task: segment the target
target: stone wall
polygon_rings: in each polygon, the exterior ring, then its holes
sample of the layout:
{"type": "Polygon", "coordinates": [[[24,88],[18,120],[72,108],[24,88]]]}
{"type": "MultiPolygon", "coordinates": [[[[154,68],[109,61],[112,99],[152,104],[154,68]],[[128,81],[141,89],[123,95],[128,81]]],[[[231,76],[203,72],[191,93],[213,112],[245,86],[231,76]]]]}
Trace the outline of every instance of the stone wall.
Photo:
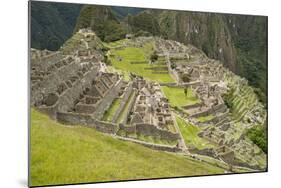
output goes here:
{"type": "Polygon", "coordinates": [[[166,86],[173,87],[173,86],[177,87],[177,83],[176,83],[170,82],[172,83],[159,83],[161,87],[162,86],[166,86]]]}
{"type": "Polygon", "coordinates": [[[136,126],[134,125],[129,125],[119,124],[119,129],[126,132],[128,134],[136,134],[136,126]]]}
{"type": "Polygon", "coordinates": [[[34,64],[43,64],[55,62],[62,58],[62,53],[58,51],[53,53],[52,53],[45,56],[40,57],[36,58],[31,58],[31,63],[34,64]]]}
{"type": "Polygon", "coordinates": [[[182,108],[186,109],[186,110],[199,107],[203,105],[202,103],[195,103],[195,104],[183,106],[182,108]]]}
{"type": "Polygon", "coordinates": [[[209,148],[202,149],[200,150],[196,148],[193,148],[188,150],[192,153],[195,153],[201,155],[205,155],[210,157],[217,158],[216,152],[213,150],[215,149],[209,148]]]}
{"type": "Polygon", "coordinates": [[[118,97],[118,94],[122,85],[122,79],[118,80],[116,84],[108,91],[102,100],[97,107],[94,113],[93,114],[94,116],[97,120],[101,120],[103,116],[105,111],[109,108],[115,98],[118,97]]]}
{"type": "Polygon", "coordinates": [[[170,132],[165,130],[159,129],[155,126],[150,124],[143,123],[139,123],[141,124],[135,124],[136,128],[136,132],[137,134],[141,134],[147,136],[151,136],[160,137],[160,139],[163,139],[172,141],[176,141],[180,139],[180,135],[179,134],[170,132]]]}
{"type": "Polygon", "coordinates": [[[179,148],[175,146],[162,145],[158,144],[150,143],[134,139],[121,137],[116,137],[121,140],[128,141],[143,145],[143,146],[156,150],[171,152],[180,152],[183,151],[179,148]]]}
{"type": "Polygon", "coordinates": [[[57,121],[64,124],[71,125],[83,125],[87,126],[92,127],[101,132],[109,134],[116,134],[116,133],[118,130],[119,129],[117,124],[106,122],[101,121],[94,119],[91,115],[87,114],[81,114],[69,112],[57,112],[57,121]]]}

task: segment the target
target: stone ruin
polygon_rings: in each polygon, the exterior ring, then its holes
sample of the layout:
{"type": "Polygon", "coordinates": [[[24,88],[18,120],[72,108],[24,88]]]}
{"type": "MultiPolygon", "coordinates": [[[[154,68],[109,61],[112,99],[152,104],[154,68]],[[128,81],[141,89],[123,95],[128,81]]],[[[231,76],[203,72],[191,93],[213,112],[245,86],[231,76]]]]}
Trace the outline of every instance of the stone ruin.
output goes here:
{"type": "MultiPolygon", "coordinates": [[[[103,62],[104,56],[100,50],[96,49],[88,48],[89,44],[95,35],[91,33],[89,29],[83,29],[78,32],[84,36],[80,41],[80,46],[70,54],[65,54],[60,51],[53,52],[44,50],[43,51],[31,49],[31,105],[40,111],[49,115],[51,118],[68,125],[84,125],[96,128],[99,131],[110,134],[117,135],[120,129],[130,134],[149,136],[154,136],[160,139],[176,141],[180,139],[178,133],[170,129],[174,124],[173,117],[166,99],[162,93],[159,84],[148,82],[142,78],[132,74],[133,79],[129,82],[125,82],[119,74],[107,72],[106,66],[103,62]],[[116,99],[121,101],[111,120],[104,120],[105,115],[116,99]],[[123,119],[119,119],[122,115],[123,119]]],[[[170,147],[165,148],[164,146],[164,150],[176,150],[170,147]]],[[[137,141],[137,138],[130,138],[137,141]]],[[[156,146],[159,150],[162,147],[156,146]]]]}
{"type": "MultiPolygon", "coordinates": [[[[179,143],[182,138],[175,127],[176,123],[171,108],[158,83],[148,81],[139,76],[132,74],[129,82],[124,81],[120,75],[108,72],[104,63],[104,55],[100,49],[90,47],[97,36],[88,29],[83,29],[78,31],[83,37],[75,50],[71,53],[65,54],[60,51],[36,50],[31,48],[31,105],[60,122],[69,125],[84,125],[93,127],[99,131],[117,136],[122,132],[126,133],[122,137],[138,143],[138,135],[148,136],[159,139],[179,143]],[[121,102],[110,120],[104,120],[105,115],[117,99],[121,102]]],[[[174,41],[154,38],[156,43],[155,47],[158,54],[167,64],[169,73],[178,81],[171,86],[184,88],[189,87],[193,90],[200,102],[195,104],[183,106],[183,112],[188,121],[196,125],[204,127],[198,136],[207,140],[216,147],[203,149],[189,148],[189,151],[202,155],[207,155],[230,164],[256,169],[260,169],[259,158],[265,158],[265,154],[251,142],[245,138],[244,133],[236,126],[236,122],[231,118],[228,107],[225,105],[222,95],[227,92],[229,83],[248,85],[244,79],[231,80],[235,75],[227,70],[220,64],[207,58],[197,49],[191,46],[186,46],[174,41]],[[214,118],[200,123],[197,118],[210,115],[214,118]]],[[[251,123],[263,122],[266,117],[258,108],[244,114],[251,123]]],[[[169,151],[182,151],[184,148],[178,148],[178,144],[170,147],[154,144],[144,143],[149,147],[169,151]]],[[[152,37],[139,37],[132,39],[135,46],[142,46],[144,42],[151,41],[152,37]]],[[[131,39],[124,45],[130,45],[131,39]]]]}
{"type": "MultiPolygon", "coordinates": [[[[266,119],[266,114],[263,108],[257,100],[253,101],[254,106],[243,113],[239,119],[234,119],[224,101],[223,96],[229,91],[230,87],[241,88],[248,85],[246,80],[239,77],[230,71],[224,68],[222,64],[214,60],[209,59],[192,46],[186,46],[176,42],[157,39],[156,42],[157,53],[166,58],[166,62],[169,67],[170,72],[177,81],[176,85],[171,85],[171,87],[191,88],[201,102],[190,105],[183,106],[180,112],[181,116],[186,118],[189,122],[204,128],[198,135],[203,138],[214,144],[213,148],[198,149],[189,147],[189,151],[202,155],[205,155],[222,160],[229,164],[255,169],[264,169],[266,164],[260,163],[262,158],[265,162],[266,155],[255,145],[248,139],[245,138],[245,130],[257,123],[263,123],[266,119]],[[198,117],[211,116],[214,117],[203,122],[198,121],[198,117]],[[248,148],[255,148],[254,150],[248,148]],[[240,124],[244,126],[242,128],[240,124]]],[[[242,91],[236,91],[236,95],[239,96],[244,92],[242,91]]]]}
{"type": "Polygon", "coordinates": [[[138,92],[133,110],[132,111],[130,124],[139,123],[144,123],[151,124],[161,129],[165,129],[167,130],[169,129],[169,125],[173,125],[174,124],[167,98],[165,98],[161,90],[160,85],[154,82],[147,82],[144,80],[136,80],[135,85],[136,89],[137,87],[138,92]]]}

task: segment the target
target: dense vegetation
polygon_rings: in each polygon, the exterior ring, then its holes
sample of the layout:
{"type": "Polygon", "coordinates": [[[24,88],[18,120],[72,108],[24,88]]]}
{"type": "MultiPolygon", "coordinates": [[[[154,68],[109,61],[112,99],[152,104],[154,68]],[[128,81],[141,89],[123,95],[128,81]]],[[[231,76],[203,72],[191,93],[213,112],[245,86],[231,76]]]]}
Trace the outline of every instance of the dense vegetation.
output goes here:
{"type": "Polygon", "coordinates": [[[126,16],[130,14],[131,15],[135,15],[140,12],[144,10],[145,9],[140,8],[130,7],[112,6],[111,8],[113,12],[117,19],[118,18],[120,20],[124,19],[126,16]]]}
{"type": "Polygon", "coordinates": [[[45,2],[40,2],[32,1],[31,4],[31,48],[41,49],[58,50],[61,45],[71,36],[76,23],[76,19],[80,11],[81,5],[77,4],[45,2]]]}
{"type": "Polygon", "coordinates": [[[232,30],[232,35],[237,52],[237,68],[240,75],[248,79],[250,84],[256,88],[255,91],[259,97],[261,101],[265,104],[267,103],[267,18],[258,16],[237,16],[231,19],[233,19],[237,28],[232,30]]]}
{"type": "Polygon", "coordinates": [[[77,30],[81,28],[86,28],[90,27],[93,31],[94,30],[98,37],[102,40],[106,42],[115,41],[120,39],[125,38],[126,32],[125,27],[121,24],[119,22],[112,12],[111,8],[103,6],[91,5],[85,5],[81,10],[80,14],[77,21],[75,28],[75,31],[79,31],[77,30]]]}
{"type": "Polygon", "coordinates": [[[188,176],[223,173],[223,169],[204,163],[196,161],[190,158],[175,154],[152,150],[134,143],[121,141],[98,132],[94,129],[79,126],[71,127],[59,124],[46,116],[32,109],[31,116],[31,145],[32,149],[30,155],[30,165],[31,186],[58,184],[100,181],[110,181],[125,180],[147,178],[172,177],[179,176],[188,176]]]}
{"type": "Polygon", "coordinates": [[[267,131],[266,131],[264,126],[258,125],[255,126],[248,130],[247,135],[252,141],[266,153],[267,153],[267,134],[266,136],[267,131]]]}

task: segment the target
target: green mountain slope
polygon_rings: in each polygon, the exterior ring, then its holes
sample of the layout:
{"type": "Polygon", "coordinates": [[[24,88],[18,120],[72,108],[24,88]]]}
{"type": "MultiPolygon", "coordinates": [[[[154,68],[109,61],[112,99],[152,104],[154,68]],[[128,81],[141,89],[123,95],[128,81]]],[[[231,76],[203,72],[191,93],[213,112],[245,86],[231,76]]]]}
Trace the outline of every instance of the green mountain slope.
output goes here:
{"type": "Polygon", "coordinates": [[[42,49],[57,50],[65,41],[67,39],[71,36],[75,25],[77,16],[78,16],[80,11],[81,5],[77,4],[64,3],[44,2],[40,2],[32,1],[31,4],[31,48],[42,49]]]}
{"type": "Polygon", "coordinates": [[[185,176],[190,176],[208,174],[220,174],[224,171],[217,167],[201,162],[195,161],[190,158],[184,157],[176,154],[157,151],[149,149],[140,145],[116,139],[98,132],[93,129],[79,126],[68,126],[62,125],[50,119],[46,116],[32,109],[31,114],[31,144],[30,173],[32,181],[31,186],[71,183],[102,181],[111,181],[150,178],[185,176]]]}
{"type": "Polygon", "coordinates": [[[135,15],[140,12],[144,10],[145,9],[140,8],[130,7],[113,6],[111,8],[116,17],[120,20],[121,20],[126,17],[126,16],[130,14],[131,15],[135,15]]]}
{"type": "Polygon", "coordinates": [[[81,10],[80,14],[77,20],[76,26],[75,27],[75,31],[77,31],[81,28],[85,28],[90,27],[97,34],[100,39],[107,42],[111,41],[115,41],[125,37],[126,32],[125,28],[118,20],[113,13],[110,7],[95,5],[85,5],[81,10]]]}

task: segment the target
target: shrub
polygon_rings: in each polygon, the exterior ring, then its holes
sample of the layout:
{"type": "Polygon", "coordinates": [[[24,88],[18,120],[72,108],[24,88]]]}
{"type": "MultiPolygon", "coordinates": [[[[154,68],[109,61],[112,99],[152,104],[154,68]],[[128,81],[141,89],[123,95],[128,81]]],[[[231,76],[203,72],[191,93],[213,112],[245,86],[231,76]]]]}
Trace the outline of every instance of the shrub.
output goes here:
{"type": "Polygon", "coordinates": [[[267,153],[267,141],[266,132],[265,128],[261,125],[257,125],[248,130],[247,135],[253,143],[254,143],[261,149],[266,153],[267,153]]]}

